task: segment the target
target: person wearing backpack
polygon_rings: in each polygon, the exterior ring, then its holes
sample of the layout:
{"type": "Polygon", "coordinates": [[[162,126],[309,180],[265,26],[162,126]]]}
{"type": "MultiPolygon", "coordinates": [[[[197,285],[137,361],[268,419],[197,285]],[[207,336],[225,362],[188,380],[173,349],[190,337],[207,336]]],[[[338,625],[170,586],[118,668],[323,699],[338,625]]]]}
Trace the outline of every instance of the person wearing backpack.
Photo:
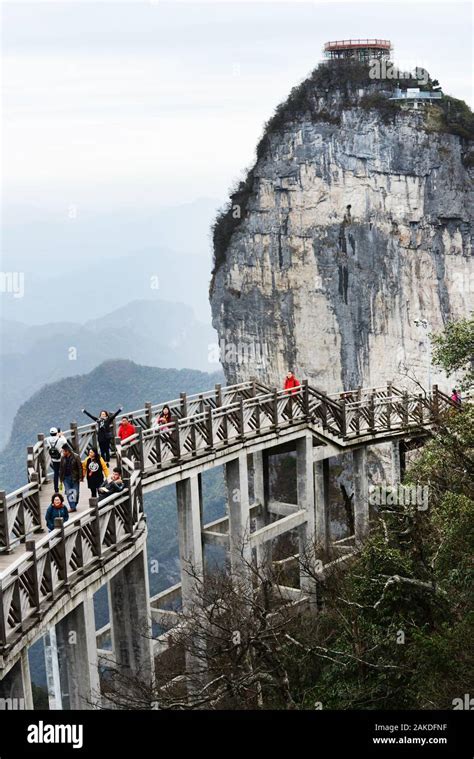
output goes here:
{"type": "Polygon", "coordinates": [[[116,412],[112,414],[105,410],[101,410],[99,417],[96,417],[83,408],[82,412],[97,423],[98,439],[101,454],[108,466],[110,463],[110,447],[113,437],[113,422],[117,415],[123,410],[121,406],[116,412]]]}
{"type": "Polygon", "coordinates": [[[45,438],[46,449],[49,455],[53,471],[54,483],[54,492],[56,493],[59,489],[59,473],[61,458],[61,451],[63,446],[67,444],[67,440],[56,427],[51,427],[49,437],[45,438]]]}

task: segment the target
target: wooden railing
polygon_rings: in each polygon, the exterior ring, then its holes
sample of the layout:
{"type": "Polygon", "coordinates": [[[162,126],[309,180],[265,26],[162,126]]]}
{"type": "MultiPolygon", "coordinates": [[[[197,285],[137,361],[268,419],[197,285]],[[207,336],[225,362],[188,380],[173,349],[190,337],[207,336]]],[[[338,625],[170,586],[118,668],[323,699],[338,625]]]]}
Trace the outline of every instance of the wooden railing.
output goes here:
{"type": "MultiPolygon", "coordinates": [[[[431,395],[411,394],[390,384],[384,387],[366,388],[330,395],[305,383],[290,392],[269,388],[255,381],[227,387],[216,386],[214,390],[190,396],[182,393],[179,398],[165,404],[146,404],[144,408],[127,414],[136,426],[137,433],[122,443],[116,439],[116,455],[125,472],[131,472],[136,461],[145,476],[210,451],[224,448],[233,443],[284,429],[296,423],[309,423],[335,438],[341,445],[366,435],[396,434],[403,430],[433,424],[446,409],[455,407],[454,403],[435,386],[431,395]],[[153,425],[156,415],[163,405],[169,405],[174,420],[165,430],[153,425]]],[[[43,435],[38,435],[37,443],[27,449],[28,484],[10,494],[0,491],[0,552],[11,551],[14,546],[42,530],[40,502],[41,490],[47,478],[50,462],[43,435]]],[[[96,426],[94,422],[80,427],[74,424],[63,433],[82,457],[89,446],[96,443],[96,426]]]]}
{"type": "MultiPolygon", "coordinates": [[[[20,542],[26,543],[26,550],[0,574],[0,651],[9,647],[60,595],[135,539],[143,527],[143,488],[149,476],[161,470],[243,441],[251,441],[265,435],[277,434],[296,425],[308,427],[328,436],[343,448],[345,444],[395,435],[405,431],[424,430],[438,423],[445,411],[459,408],[435,386],[430,394],[412,394],[389,385],[385,388],[358,389],[331,397],[304,381],[301,386],[289,391],[268,388],[255,382],[244,383],[189,397],[182,393],[179,400],[169,402],[174,421],[164,429],[153,425],[154,412],[163,406],[147,404],[144,409],[129,414],[138,428],[137,434],[122,442],[116,441],[117,454],[126,487],[123,491],[100,502],[91,498],[89,508],[64,526],[59,519],[56,529],[36,542],[30,539],[42,528],[40,498],[49,467],[49,459],[42,434],[34,446],[28,448],[28,484],[9,494],[0,491],[0,552],[9,552],[20,542]]],[[[95,439],[96,425],[72,426],[65,434],[75,449],[82,454],[95,439]]]]}
{"type": "Polygon", "coordinates": [[[413,394],[392,387],[365,389],[340,394],[337,401],[305,383],[291,391],[276,390],[214,408],[209,407],[190,416],[178,418],[165,428],[140,429],[135,435],[122,442],[116,441],[118,459],[126,469],[136,462],[143,473],[145,485],[149,475],[214,451],[221,450],[240,441],[249,441],[265,434],[279,432],[296,424],[308,423],[333,437],[342,446],[368,436],[374,438],[416,429],[424,429],[436,424],[445,409],[455,407],[454,403],[435,386],[431,395],[413,394]]]}
{"type": "Polygon", "coordinates": [[[73,521],[64,525],[61,519],[56,520],[56,528],[39,541],[26,541],[26,551],[0,575],[0,653],[6,651],[25,632],[38,621],[58,599],[86,576],[133,543],[144,528],[144,514],[140,471],[135,470],[128,479],[126,489],[99,502],[95,499],[90,500],[90,508],[84,511],[73,521]]]}

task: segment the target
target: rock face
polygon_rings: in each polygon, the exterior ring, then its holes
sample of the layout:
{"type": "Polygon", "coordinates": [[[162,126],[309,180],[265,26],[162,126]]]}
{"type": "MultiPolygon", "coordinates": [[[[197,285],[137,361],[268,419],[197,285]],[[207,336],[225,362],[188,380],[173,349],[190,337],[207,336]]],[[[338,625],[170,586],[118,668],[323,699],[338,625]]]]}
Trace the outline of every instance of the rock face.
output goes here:
{"type": "MultiPolygon", "coordinates": [[[[439,128],[440,114],[436,105],[396,110],[388,120],[378,107],[367,107],[367,87],[346,92],[314,93],[313,113],[303,112],[283,121],[259,146],[257,163],[249,176],[244,208],[239,207],[237,193],[228,214],[241,215],[219,255],[211,288],[212,319],[221,341],[224,370],[229,381],[240,381],[253,375],[279,386],[288,367],[325,390],[336,391],[358,386],[379,386],[390,380],[406,383],[406,372],[426,386],[428,378],[429,348],[428,331],[440,331],[447,320],[465,317],[473,307],[474,271],[471,253],[473,208],[472,171],[466,158],[467,139],[439,128]],[[415,319],[426,319],[429,329],[415,325],[415,319]]],[[[446,380],[432,371],[432,379],[446,389],[446,380]]]]}

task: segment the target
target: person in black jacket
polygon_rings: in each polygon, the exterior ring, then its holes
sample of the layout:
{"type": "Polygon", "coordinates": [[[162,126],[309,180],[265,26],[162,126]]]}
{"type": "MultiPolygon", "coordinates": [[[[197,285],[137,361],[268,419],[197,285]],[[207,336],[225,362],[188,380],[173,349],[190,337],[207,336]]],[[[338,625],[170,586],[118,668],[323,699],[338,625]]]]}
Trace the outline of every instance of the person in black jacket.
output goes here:
{"type": "Polygon", "coordinates": [[[112,414],[105,410],[101,410],[99,417],[96,417],[89,413],[86,409],[82,409],[82,412],[97,423],[98,437],[98,441],[101,455],[108,466],[110,463],[110,447],[113,437],[113,422],[116,416],[123,410],[121,406],[116,412],[112,414]]]}
{"type": "Polygon", "coordinates": [[[60,482],[63,483],[66,495],[70,509],[70,513],[76,511],[79,500],[79,489],[84,477],[82,463],[80,458],[67,444],[62,446],[62,454],[60,463],[59,474],[60,482]]]}
{"type": "Polygon", "coordinates": [[[97,489],[102,486],[102,485],[107,478],[109,473],[108,467],[95,447],[91,447],[86,458],[82,463],[84,476],[86,477],[88,486],[91,492],[91,497],[97,497],[97,489]]]}

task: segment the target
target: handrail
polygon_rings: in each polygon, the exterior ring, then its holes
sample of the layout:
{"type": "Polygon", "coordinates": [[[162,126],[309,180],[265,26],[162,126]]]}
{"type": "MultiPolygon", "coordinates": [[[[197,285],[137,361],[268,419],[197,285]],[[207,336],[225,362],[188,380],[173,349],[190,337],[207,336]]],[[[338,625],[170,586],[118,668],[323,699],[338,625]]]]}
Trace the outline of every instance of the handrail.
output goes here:
{"type": "MultiPolygon", "coordinates": [[[[122,468],[126,486],[124,490],[101,501],[90,499],[90,508],[83,511],[74,519],[36,541],[30,539],[26,544],[26,551],[13,560],[0,575],[0,652],[7,649],[44,610],[44,605],[70,589],[73,583],[116,553],[118,546],[134,540],[141,529],[144,518],[142,491],[148,477],[213,451],[225,449],[229,445],[290,429],[294,424],[320,432],[329,432],[341,447],[356,440],[403,433],[409,430],[429,429],[438,423],[443,410],[460,408],[435,386],[430,394],[416,394],[388,385],[386,389],[376,388],[348,391],[336,400],[305,382],[287,391],[258,385],[263,392],[256,394],[256,383],[242,383],[219,395],[219,405],[202,403],[204,394],[193,396],[197,404],[191,414],[176,416],[169,429],[141,428],[130,438],[117,444],[117,456],[122,468]]],[[[28,459],[36,479],[8,494],[0,491],[0,550],[9,551],[19,542],[24,542],[42,529],[40,502],[42,479],[48,469],[43,436],[28,451],[28,459]]]]}
{"type": "Polygon", "coordinates": [[[45,612],[47,606],[52,605],[78,581],[116,556],[118,547],[132,545],[144,529],[144,517],[142,495],[141,472],[134,471],[126,489],[101,501],[90,499],[90,507],[82,512],[73,521],[63,524],[61,519],[57,519],[57,527],[36,542],[32,541],[27,542],[25,551],[0,574],[0,652],[6,652],[45,612]],[[108,538],[114,536],[113,542],[108,538]]]}
{"type": "Polygon", "coordinates": [[[330,50],[337,46],[345,45],[349,47],[354,46],[367,46],[374,45],[386,47],[391,49],[391,41],[386,39],[346,39],[342,40],[338,40],[326,42],[324,46],[324,50],[330,50]]]}

